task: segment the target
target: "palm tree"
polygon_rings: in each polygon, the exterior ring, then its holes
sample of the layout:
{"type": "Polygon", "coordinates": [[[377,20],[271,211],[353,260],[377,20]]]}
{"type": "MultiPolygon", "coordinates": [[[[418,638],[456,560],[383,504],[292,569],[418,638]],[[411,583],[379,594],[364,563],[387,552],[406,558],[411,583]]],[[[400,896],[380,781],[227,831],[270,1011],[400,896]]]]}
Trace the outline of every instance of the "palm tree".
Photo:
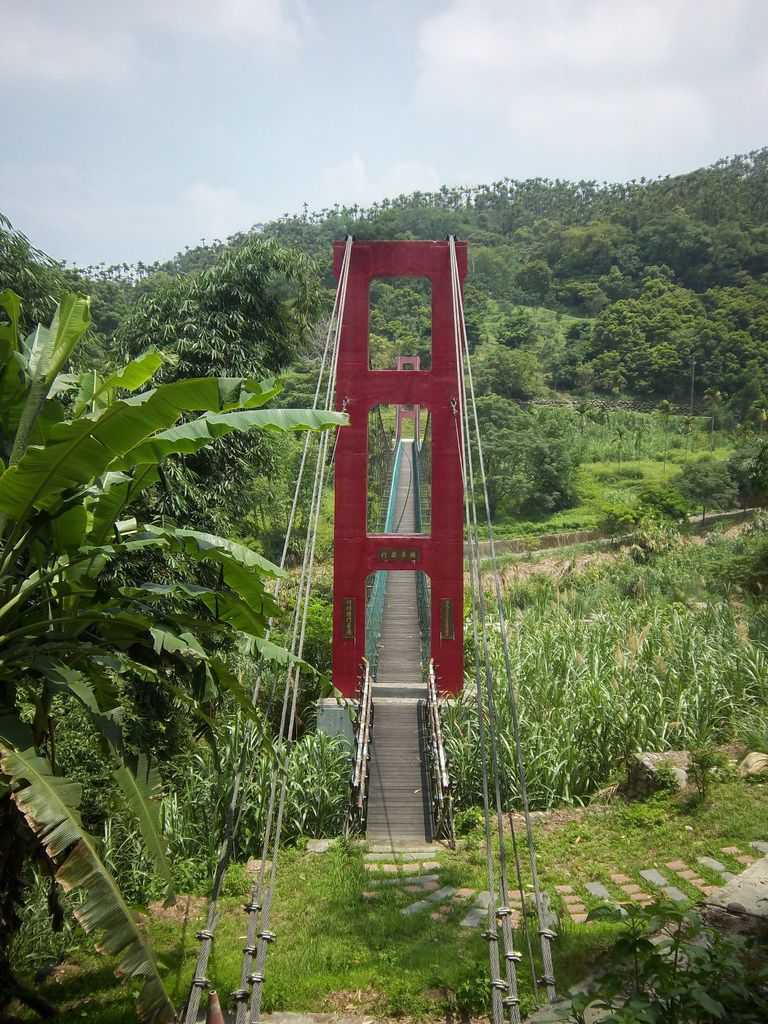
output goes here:
{"type": "Polygon", "coordinates": [[[716,427],[716,417],[724,397],[723,393],[717,388],[709,387],[704,393],[704,398],[709,404],[712,410],[711,419],[711,437],[710,450],[714,451],[714,435],[716,427]]]}
{"type": "Polygon", "coordinates": [[[614,438],[618,444],[618,467],[620,472],[622,465],[624,440],[627,434],[627,428],[619,424],[614,431],[614,438]]]}
{"type": "Polygon", "coordinates": [[[579,417],[580,429],[580,433],[584,433],[585,426],[590,417],[591,408],[587,402],[581,401],[576,407],[576,412],[579,417]]]}
{"type": "Polygon", "coordinates": [[[665,399],[658,403],[657,410],[661,415],[664,427],[664,475],[666,478],[668,455],[668,440],[670,420],[673,412],[672,406],[669,400],[665,399]]]}

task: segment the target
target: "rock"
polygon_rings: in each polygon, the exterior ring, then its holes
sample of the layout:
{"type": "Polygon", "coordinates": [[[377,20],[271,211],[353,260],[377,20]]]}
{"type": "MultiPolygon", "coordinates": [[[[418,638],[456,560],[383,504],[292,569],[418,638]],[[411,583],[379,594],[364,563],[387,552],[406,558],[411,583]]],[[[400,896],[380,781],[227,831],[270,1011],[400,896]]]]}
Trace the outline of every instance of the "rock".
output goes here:
{"type": "Polygon", "coordinates": [[[630,799],[645,799],[662,789],[667,782],[659,779],[659,770],[662,765],[669,766],[678,789],[684,788],[688,783],[687,772],[690,754],[685,751],[671,751],[663,753],[641,752],[634,754],[629,764],[627,780],[621,787],[622,792],[630,799]]]}
{"type": "Polygon", "coordinates": [[[328,851],[332,841],[331,839],[324,838],[322,839],[309,839],[307,843],[307,851],[311,853],[324,853],[328,851]]]}
{"type": "Polygon", "coordinates": [[[768,772],[768,754],[757,752],[750,752],[743,760],[738,768],[739,776],[745,778],[768,772]]]}

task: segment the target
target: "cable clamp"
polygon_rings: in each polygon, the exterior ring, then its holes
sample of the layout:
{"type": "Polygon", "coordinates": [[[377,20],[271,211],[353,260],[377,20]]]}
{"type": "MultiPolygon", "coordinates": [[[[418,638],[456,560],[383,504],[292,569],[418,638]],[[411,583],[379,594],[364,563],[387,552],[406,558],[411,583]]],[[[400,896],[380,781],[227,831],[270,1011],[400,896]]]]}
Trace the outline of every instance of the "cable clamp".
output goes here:
{"type": "Polygon", "coordinates": [[[518,964],[522,961],[523,957],[522,953],[514,950],[505,951],[505,959],[512,963],[518,964]]]}
{"type": "Polygon", "coordinates": [[[195,977],[192,982],[193,987],[202,989],[206,989],[210,987],[210,980],[204,977],[203,978],[195,977]]]}
{"type": "Polygon", "coordinates": [[[261,904],[253,900],[250,901],[250,902],[243,906],[243,911],[247,913],[258,913],[262,908],[261,904]]]}
{"type": "Polygon", "coordinates": [[[480,937],[489,942],[498,942],[498,934],[494,931],[488,930],[480,934],[482,935],[480,937]]]}
{"type": "Polygon", "coordinates": [[[496,918],[504,918],[510,916],[512,912],[511,908],[507,906],[502,906],[496,909],[496,918]]]}
{"type": "Polygon", "coordinates": [[[538,933],[541,937],[551,941],[556,938],[556,933],[548,929],[540,929],[538,933]]]}
{"type": "Polygon", "coordinates": [[[257,933],[257,937],[261,940],[270,943],[274,942],[276,938],[276,934],[269,930],[263,930],[257,933]]]}
{"type": "Polygon", "coordinates": [[[239,1003],[248,1001],[250,997],[250,993],[248,989],[242,988],[233,991],[231,995],[235,1002],[239,1003]]]}
{"type": "Polygon", "coordinates": [[[243,951],[244,953],[252,956],[256,955],[257,951],[257,946],[253,944],[248,944],[243,947],[243,951]]]}
{"type": "Polygon", "coordinates": [[[555,979],[552,977],[543,975],[538,979],[538,983],[548,987],[550,986],[553,987],[555,986],[555,979]]]}
{"type": "Polygon", "coordinates": [[[493,980],[489,983],[491,988],[497,990],[507,992],[508,988],[506,981],[500,980],[493,980]]]}
{"type": "Polygon", "coordinates": [[[201,941],[206,940],[213,940],[214,936],[213,930],[206,929],[202,929],[196,932],[196,938],[201,941]]]}
{"type": "Polygon", "coordinates": [[[512,1008],[520,1006],[520,999],[516,997],[512,996],[508,996],[502,999],[502,1003],[503,1007],[508,1008],[512,1008]]]}
{"type": "Polygon", "coordinates": [[[247,979],[248,983],[252,985],[263,984],[265,979],[264,975],[260,973],[255,972],[248,974],[247,979]]]}

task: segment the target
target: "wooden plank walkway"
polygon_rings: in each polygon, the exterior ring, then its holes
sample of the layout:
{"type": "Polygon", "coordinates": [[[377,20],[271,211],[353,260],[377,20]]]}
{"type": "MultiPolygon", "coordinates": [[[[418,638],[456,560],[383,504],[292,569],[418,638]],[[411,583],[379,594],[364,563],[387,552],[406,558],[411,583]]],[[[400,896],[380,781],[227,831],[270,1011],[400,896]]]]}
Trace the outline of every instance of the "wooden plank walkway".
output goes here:
{"type": "MultiPolygon", "coordinates": [[[[427,782],[423,754],[425,748],[419,702],[426,698],[426,686],[423,680],[415,571],[401,570],[387,573],[377,675],[374,687],[374,721],[367,818],[367,838],[370,843],[400,845],[431,840],[427,782]]],[[[404,442],[397,486],[393,533],[409,535],[415,530],[412,442],[404,442]]]]}

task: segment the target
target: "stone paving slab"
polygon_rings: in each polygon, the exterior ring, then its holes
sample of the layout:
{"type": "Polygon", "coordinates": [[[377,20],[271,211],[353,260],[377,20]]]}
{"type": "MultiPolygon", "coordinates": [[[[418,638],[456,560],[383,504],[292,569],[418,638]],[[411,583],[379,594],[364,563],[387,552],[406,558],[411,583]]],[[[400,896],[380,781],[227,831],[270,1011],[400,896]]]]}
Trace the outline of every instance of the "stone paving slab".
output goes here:
{"type": "Polygon", "coordinates": [[[639,872],[639,873],[642,878],[655,886],[660,887],[668,886],[669,884],[668,880],[656,869],[646,869],[639,872]]]}
{"type": "Polygon", "coordinates": [[[614,900],[606,886],[599,882],[591,882],[586,883],[585,887],[590,894],[598,899],[609,901],[614,900]]]}
{"type": "Polygon", "coordinates": [[[740,848],[735,846],[729,846],[720,848],[720,852],[729,855],[736,855],[742,852],[740,848]]]}
{"type": "Polygon", "coordinates": [[[768,842],[758,840],[750,842],[750,846],[757,850],[764,855],[768,854],[768,842]]]}
{"type": "Polygon", "coordinates": [[[487,910],[475,907],[460,921],[460,927],[467,928],[475,928],[487,918],[487,910]]]}
{"type": "Polygon", "coordinates": [[[674,902],[684,903],[685,902],[690,902],[689,898],[682,891],[675,887],[670,885],[662,887],[663,894],[670,900],[674,902]]]}
{"type": "Polygon", "coordinates": [[[697,862],[703,866],[715,872],[722,873],[726,872],[727,870],[726,866],[719,861],[711,857],[706,856],[704,857],[698,857],[697,862]]]}
{"type": "Polygon", "coordinates": [[[397,851],[391,850],[387,852],[369,852],[364,855],[364,860],[374,862],[391,861],[393,856],[398,857],[403,861],[419,861],[423,859],[423,855],[414,853],[401,853],[397,851]]]}
{"type": "Polygon", "coordinates": [[[445,886],[431,893],[427,898],[430,902],[437,903],[450,898],[456,891],[454,887],[449,886],[445,886]]]}
{"type": "Polygon", "coordinates": [[[400,913],[404,916],[410,916],[422,910],[427,909],[430,905],[426,900],[422,900],[409,905],[401,909],[400,913]]]}
{"type": "Polygon", "coordinates": [[[384,878],[368,878],[368,884],[375,888],[404,886],[405,884],[412,885],[418,885],[423,887],[431,883],[436,883],[440,880],[438,875],[426,875],[404,878],[394,878],[390,877],[384,878]]]}

